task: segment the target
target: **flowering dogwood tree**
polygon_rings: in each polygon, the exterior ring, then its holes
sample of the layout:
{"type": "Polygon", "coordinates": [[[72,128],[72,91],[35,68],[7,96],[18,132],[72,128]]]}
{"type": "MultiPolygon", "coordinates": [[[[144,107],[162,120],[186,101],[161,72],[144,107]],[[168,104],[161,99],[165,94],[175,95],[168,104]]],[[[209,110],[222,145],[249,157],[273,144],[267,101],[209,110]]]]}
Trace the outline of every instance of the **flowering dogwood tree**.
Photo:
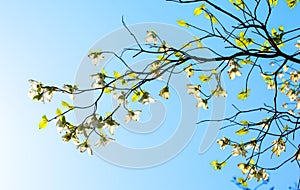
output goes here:
{"type": "Polygon", "coordinates": [[[87,55],[90,59],[91,64],[97,66],[110,53],[128,68],[125,72],[116,71],[109,73],[103,67],[100,73],[91,73],[91,89],[81,89],[78,85],[66,84],[61,87],[48,85],[34,80],[30,80],[31,85],[29,95],[31,99],[42,102],[50,101],[55,93],[69,94],[71,101],[79,94],[96,91],[100,93],[94,102],[87,106],[73,105],[63,100],[61,104],[63,109],[58,108],[54,117],[48,118],[45,114],[39,124],[40,129],[45,128],[49,122],[53,121],[65,142],[72,141],[81,152],[87,151],[91,156],[93,152],[93,146],[104,146],[113,141],[116,128],[121,124],[113,117],[121,106],[128,111],[124,119],[126,123],[138,121],[142,111],[130,109],[133,104],[151,104],[157,102],[144,85],[167,76],[167,82],[161,89],[157,89],[157,93],[167,101],[170,97],[169,81],[171,77],[176,81],[176,74],[184,72],[188,78],[197,78],[198,82],[191,84],[186,84],[187,93],[197,100],[196,107],[200,109],[208,110],[213,97],[224,98],[236,96],[236,101],[245,101],[245,106],[241,108],[233,106],[230,114],[221,119],[209,118],[202,120],[198,124],[211,121],[218,122],[223,122],[222,130],[229,130],[233,132],[217,140],[221,150],[230,149],[229,155],[220,161],[215,160],[210,163],[215,170],[221,170],[234,157],[241,157],[242,161],[236,164],[243,176],[236,179],[237,183],[248,189],[248,181],[254,179],[258,182],[269,179],[269,171],[278,169],[285,164],[291,164],[300,169],[300,143],[299,139],[300,117],[300,69],[300,28],[285,28],[284,23],[279,26],[273,26],[269,23],[278,4],[285,3],[292,10],[297,4],[299,0],[288,0],[284,1],[272,0],[256,0],[252,1],[240,0],[229,0],[236,11],[227,10],[218,5],[218,1],[210,0],[166,0],[181,4],[195,4],[195,10],[190,14],[196,17],[204,16],[211,27],[203,28],[186,20],[181,19],[177,20],[179,26],[196,31],[199,35],[181,47],[172,47],[153,30],[145,31],[145,42],[139,42],[123,21],[124,26],[136,41],[137,48],[129,48],[123,50],[134,52],[134,57],[144,54],[155,56],[156,60],[145,65],[143,70],[135,70],[128,65],[122,55],[103,50],[93,50],[87,55]],[[271,104],[247,105],[247,99],[251,94],[250,83],[254,80],[251,75],[259,72],[261,83],[265,83],[266,89],[272,91],[271,104]],[[79,109],[86,109],[93,107],[95,111],[78,124],[72,123],[67,119],[67,113],[79,109]],[[117,106],[105,115],[99,115],[97,111],[101,99],[105,96],[111,96],[117,101],[117,106]],[[240,89],[239,94],[228,94],[224,84],[223,78],[228,81],[239,80],[239,86],[227,87],[240,89]],[[195,49],[204,49],[212,54],[213,58],[195,56],[189,52],[195,49]],[[201,69],[201,64],[216,61],[216,67],[212,69],[201,69]],[[98,133],[99,139],[96,144],[91,145],[89,140],[91,133],[98,133]],[[206,86],[210,80],[217,80],[215,90],[207,90],[206,86]],[[213,40],[217,45],[213,47],[204,45],[208,40],[213,40]],[[266,159],[275,165],[266,164],[266,159]],[[240,80],[244,76],[244,80],[240,80]]]}

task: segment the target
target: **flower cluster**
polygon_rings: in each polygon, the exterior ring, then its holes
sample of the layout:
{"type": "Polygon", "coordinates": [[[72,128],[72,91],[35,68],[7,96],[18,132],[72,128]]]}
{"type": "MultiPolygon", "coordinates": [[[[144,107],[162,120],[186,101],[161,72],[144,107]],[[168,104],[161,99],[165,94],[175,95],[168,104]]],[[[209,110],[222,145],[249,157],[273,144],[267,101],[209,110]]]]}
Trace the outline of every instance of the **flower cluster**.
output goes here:
{"type": "Polygon", "coordinates": [[[188,94],[193,94],[196,100],[198,100],[197,104],[196,105],[197,109],[198,108],[204,107],[202,108],[206,110],[208,109],[208,106],[207,99],[204,99],[200,97],[200,85],[196,85],[188,84],[186,85],[187,91],[188,94]]]}
{"type": "Polygon", "coordinates": [[[277,139],[272,142],[273,146],[272,150],[271,151],[276,154],[277,157],[279,157],[282,152],[285,152],[286,148],[285,142],[284,142],[282,138],[278,138],[280,139],[277,139]]]}
{"type": "Polygon", "coordinates": [[[159,96],[166,98],[164,99],[169,99],[170,95],[169,88],[168,86],[164,87],[163,87],[159,94],[159,96]]]}
{"type": "Polygon", "coordinates": [[[104,87],[106,83],[105,82],[106,75],[103,73],[96,73],[98,74],[94,74],[89,77],[94,80],[94,81],[91,86],[94,88],[102,88],[104,87]]]}
{"type": "Polygon", "coordinates": [[[229,65],[230,67],[228,71],[227,70],[230,79],[232,80],[235,79],[236,76],[241,76],[242,74],[239,69],[242,68],[235,60],[231,60],[229,61],[229,65]]]}
{"type": "Polygon", "coordinates": [[[131,121],[139,121],[141,112],[143,111],[139,110],[134,110],[136,111],[129,110],[126,116],[125,117],[125,122],[128,123],[131,121]]]}
{"type": "Polygon", "coordinates": [[[237,46],[242,48],[246,48],[250,45],[254,43],[254,40],[245,36],[245,32],[241,31],[243,32],[240,32],[239,36],[235,38],[236,44],[237,46]]]}
{"type": "Polygon", "coordinates": [[[45,100],[49,102],[50,102],[53,96],[53,94],[56,90],[56,88],[55,87],[43,86],[43,84],[34,80],[29,80],[29,81],[31,84],[28,94],[29,98],[33,100],[44,102],[45,100]]]}
{"type": "Polygon", "coordinates": [[[234,144],[232,145],[233,147],[232,153],[231,151],[232,156],[236,156],[243,155],[241,156],[246,157],[247,151],[245,150],[245,146],[242,144],[234,144]]]}
{"type": "Polygon", "coordinates": [[[149,32],[148,30],[146,35],[145,42],[147,43],[151,43],[151,42],[155,45],[157,45],[157,36],[154,30],[150,30],[149,32]]]}
{"type": "Polygon", "coordinates": [[[77,85],[73,85],[65,84],[62,89],[63,91],[63,93],[68,93],[70,97],[71,100],[74,100],[75,96],[75,92],[78,90],[78,86],[77,85]]]}
{"type": "Polygon", "coordinates": [[[100,61],[104,59],[104,57],[103,53],[99,50],[100,51],[91,51],[89,55],[87,56],[92,60],[92,64],[96,66],[98,65],[100,61]]]}
{"type": "Polygon", "coordinates": [[[252,164],[240,163],[237,165],[239,169],[240,169],[243,174],[248,174],[247,177],[248,180],[252,180],[250,179],[255,178],[258,182],[262,180],[268,180],[269,178],[269,176],[265,169],[257,169],[257,167],[252,164]]]}
{"type": "Polygon", "coordinates": [[[225,149],[226,146],[230,144],[230,139],[229,139],[225,137],[221,138],[223,139],[218,139],[217,142],[220,146],[221,151],[222,150],[225,149]]]}

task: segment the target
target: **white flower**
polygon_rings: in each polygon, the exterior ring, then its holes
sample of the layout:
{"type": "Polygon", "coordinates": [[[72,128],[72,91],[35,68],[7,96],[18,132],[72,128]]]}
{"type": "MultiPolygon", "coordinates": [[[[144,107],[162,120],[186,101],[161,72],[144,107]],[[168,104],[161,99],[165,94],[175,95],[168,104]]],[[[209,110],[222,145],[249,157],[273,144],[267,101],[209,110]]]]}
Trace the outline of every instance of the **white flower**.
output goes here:
{"type": "Polygon", "coordinates": [[[300,98],[298,98],[297,101],[296,105],[296,109],[300,109],[300,98]]]}
{"type": "Polygon", "coordinates": [[[220,146],[220,148],[221,150],[225,149],[226,146],[230,144],[230,140],[228,138],[224,137],[222,139],[218,139],[217,142],[220,146]]]}
{"type": "Polygon", "coordinates": [[[235,68],[230,68],[228,71],[229,77],[231,80],[235,79],[235,76],[241,76],[241,71],[240,73],[239,69],[235,68]]]}
{"type": "Polygon", "coordinates": [[[214,95],[217,97],[226,97],[227,95],[226,89],[225,91],[219,84],[216,89],[214,91],[214,95]]]}
{"type": "Polygon", "coordinates": [[[62,127],[58,126],[57,128],[57,132],[60,134],[64,131],[64,127],[62,127]]]}
{"type": "Polygon", "coordinates": [[[143,104],[145,104],[154,103],[155,101],[150,95],[148,92],[143,92],[143,94],[139,101],[140,102],[143,104]]]}
{"type": "Polygon", "coordinates": [[[289,109],[288,112],[289,113],[295,115],[295,114],[294,110],[289,109]]]}
{"type": "Polygon", "coordinates": [[[77,136],[75,132],[66,132],[65,135],[62,136],[62,140],[67,143],[71,140],[72,140],[74,144],[79,145],[80,142],[78,137],[77,136]]]}
{"type": "Polygon", "coordinates": [[[80,141],[75,132],[73,132],[71,136],[71,139],[75,145],[79,145],[80,143],[80,141]]]}
{"type": "Polygon", "coordinates": [[[105,85],[105,75],[101,73],[97,73],[97,74],[90,75],[90,78],[94,80],[94,81],[91,86],[94,88],[103,88],[105,85]]]}
{"type": "Polygon", "coordinates": [[[77,85],[73,85],[75,86],[65,84],[62,89],[66,92],[63,93],[68,93],[71,100],[74,100],[75,98],[74,92],[77,90],[78,90],[78,89],[77,85]]]}
{"type": "Polygon", "coordinates": [[[247,164],[243,163],[239,163],[238,166],[239,169],[241,169],[242,173],[245,174],[249,172],[251,168],[251,166],[247,164]]]}
{"type": "Polygon", "coordinates": [[[289,97],[291,102],[292,102],[296,100],[297,98],[297,96],[295,90],[290,89],[286,94],[287,97],[288,95],[288,99],[289,97]]]}
{"type": "Polygon", "coordinates": [[[92,52],[87,56],[92,60],[92,64],[96,66],[99,64],[100,60],[103,60],[104,58],[104,54],[103,56],[102,52],[98,51],[100,52],[92,52]]]}
{"type": "Polygon", "coordinates": [[[115,141],[114,139],[109,137],[105,134],[101,133],[100,136],[99,140],[96,142],[94,146],[97,147],[101,146],[99,145],[105,146],[109,144],[110,142],[114,142],[115,141]]]}
{"type": "Polygon", "coordinates": [[[54,119],[54,121],[56,124],[58,133],[61,134],[65,129],[64,125],[63,124],[62,119],[61,118],[63,117],[56,117],[58,118],[54,119]]]}
{"type": "Polygon", "coordinates": [[[296,71],[294,71],[290,73],[290,80],[291,80],[296,83],[297,82],[298,82],[300,75],[300,73],[296,71]]]}
{"type": "Polygon", "coordinates": [[[28,94],[28,96],[32,99],[37,95],[38,95],[37,89],[38,91],[38,85],[39,87],[40,83],[34,80],[32,80],[30,79],[29,81],[31,84],[28,94]]]}
{"type": "Polygon", "coordinates": [[[31,84],[30,89],[29,87],[28,95],[30,99],[40,101],[42,101],[43,103],[44,99],[44,95],[43,97],[44,89],[42,87],[42,83],[38,82],[34,80],[30,79],[29,81],[31,84]]]}
{"type": "Polygon", "coordinates": [[[229,61],[230,67],[228,71],[229,77],[232,81],[235,77],[236,76],[241,76],[242,73],[240,72],[239,68],[241,68],[241,67],[238,63],[233,60],[231,60],[229,61]]]}
{"type": "Polygon", "coordinates": [[[263,120],[259,122],[261,123],[261,127],[266,130],[268,130],[270,123],[269,118],[265,118],[267,119],[263,119],[263,120]]]}
{"type": "Polygon", "coordinates": [[[246,157],[247,152],[242,146],[235,144],[233,145],[234,149],[232,151],[232,155],[235,156],[243,155],[241,156],[246,157]]]}
{"type": "Polygon", "coordinates": [[[266,169],[261,169],[256,173],[257,174],[253,176],[257,179],[258,182],[262,180],[263,179],[264,180],[268,180],[269,176],[265,170],[266,169]]]}
{"type": "Polygon", "coordinates": [[[277,157],[279,157],[281,153],[285,151],[286,147],[285,143],[282,138],[278,138],[280,139],[275,139],[277,140],[272,141],[273,147],[271,151],[276,154],[277,157]]]}
{"type": "Polygon", "coordinates": [[[30,88],[28,92],[28,96],[33,100],[42,101],[43,103],[46,98],[46,101],[50,102],[53,96],[54,91],[53,90],[54,87],[43,87],[42,83],[30,79],[29,81],[31,84],[30,88]]]}
{"type": "Polygon", "coordinates": [[[66,131],[65,135],[62,136],[62,140],[67,143],[71,140],[72,134],[73,133],[67,132],[66,131]]]}
{"type": "Polygon", "coordinates": [[[151,70],[151,76],[153,77],[155,77],[160,76],[156,79],[162,80],[163,78],[161,74],[160,68],[161,66],[161,60],[156,60],[152,62],[150,70],[151,70]]]}
{"type": "Polygon", "coordinates": [[[162,89],[159,94],[159,96],[166,98],[164,99],[169,99],[170,95],[169,88],[170,87],[166,86],[163,88],[162,89]]]}
{"type": "Polygon", "coordinates": [[[76,129],[76,133],[80,135],[81,134],[82,134],[86,137],[88,137],[88,131],[90,127],[89,125],[84,124],[80,124],[76,129]]]}
{"type": "Polygon", "coordinates": [[[110,134],[113,135],[114,135],[115,131],[115,128],[119,126],[120,124],[115,121],[115,119],[114,121],[110,115],[104,122],[104,124],[103,128],[107,128],[108,129],[110,134]]]}
{"type": "Polygon", "coordinates": [[[299,148],[295,154],[295,158],[299,161],[300,161],[300,150],[299,148]]]}
{"type": "Polygon", "coordinates": [[[275,83],[272,81],[270,81],[267,86],[267,89],[275,89],[275,83]]]}
{"type": "Polygon", "coordinates": [[[254,140],[252,140],[251,142],[250,140],[250,144],[249,142],[246,146],[245,144],[245,149],[252,149],[256,151],[258,151],[260,147],[260,146],[256,144],[258,143],[254,140]]]}
{"type": "Polygon", "coordinates": [[[197,108],[199,108],[203,107],[203,109],[207,110],[208,108],[207,100],[205,99],[199,98],[201,97],[195,97],[198,99],[198,103],[196,105],[197,108]]]}
{"type": "Polygon", "coordinates": [[[149,31],[147,31],[146,38],[145,37],[145,42],[148,43],[153,42],[154,45],[158,44],[157,43],[157,36],[155,32],[156,31],[151,30],[149,31]]]}
{"type": "Polygon", "coordinates": [[[198,85],[186,84],[186,88],[188,89],[187,92],[189,94],[194,94],[195,96],[199,96],[200,90],[200,85],[198,85]]]}
{"type": "Polygon", "coordinates": [[[139,121],[140,115],[142,111],[140,110],[133,111],[129,110],[127,115],[125,117],[125,122],[128,123],[132,120],[135,121],[139,121]]]}
{"type": "Polygon", "coordinates": [[[99,114],[95,114],[93,115],[86,120],[85,125],[84,127],[87,128],[93,127],[98,128],[102,128],[105,124],[103,122],[101,116],[99,119],[99,114]]]}
{"type": "Polygon", "coordinates": [[[194,70],[192,66],[192,64],[188,65],[190,66],[184,68],[184,70],[187,74],[187,77],[192,77],[194,74],[194,70]]]}
{"type": "Polygon", "coordinates": [[[158,49],[158,53],[159,52],[165,53],[163,52],[168,53],[168,51],[169,51],[171,47],[164,41],[163,41],[161,45],[158,49]]]}
{"type": "Polygon", "coordinates": [[[152,62],[151,65],[151,69],[152,71],[155,70],[159,69],[161,66],[161,60],[156,60],[152,62]]]}
{"type": "Polygon", "coordinates": [[[54,91],[46,91],[45,93],[44,91],[44,96],[47,101],[50,102],[53,96],[54,91]]]}
{"type": "Polygon", "coordinates": [[[300,52],[300,40],[297,41],[299,42],[295,44],[295,48],[296,46],[299,50],[300,52]]]}
{"type": "Polygon", "coordinates": [[[284,108],[288,108],[288,107],[287,103],[283,103],[282,106],[284,108]]]}
{"type": "Polygon", "coordinates": [[[278,78],[280,78],[284,77],[284,73],[283,72],[279,72],[278,74],[278,78]]]}
{"type": "Polygon", "coordinates": [[[77,150],[79,147],[80,152],[82,153],[86,151],[88,151],[88,153],[91,157],[93,154],[90,144],[86,141],[76,146],[77,150]]]}
{"type": "Polygon", "coordinates": [[[128,104],[128,102],[125,96],[125,94],[123,91],[119,93],[115,93],[111,96],[113,96],[113,98],[117,100],[117,104],[121,105],[126,104],[128,104]]]}

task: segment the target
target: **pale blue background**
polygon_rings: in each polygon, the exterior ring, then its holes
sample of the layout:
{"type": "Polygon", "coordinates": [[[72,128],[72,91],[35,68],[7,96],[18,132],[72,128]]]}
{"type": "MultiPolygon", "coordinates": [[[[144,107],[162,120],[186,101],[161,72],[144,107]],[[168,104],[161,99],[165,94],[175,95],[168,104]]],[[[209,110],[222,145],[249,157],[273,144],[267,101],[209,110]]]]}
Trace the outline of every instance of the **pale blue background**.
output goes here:
{"type": "MultiPolygon", "coordinates": [[[[226,157],[215,144],[205,155],[198,155],[198,147],[204,130],[199,129],[191,142],[183,152],[167,163],[160,166],[148,169],[131,169],[121,168],[110,164],[96,157],[90,157],[86,154],[80,154],[71,144],[67,145],[62,142],[54,127],[41,131],[36,128],[42,114],[53,113],[57,105],[37,103],[29,100],[27,96],[29,85],[27,81],[31,78],[51,84],[56,84],[60,85],[66,82],[72,83],[78,66],[90,47],[97,40],[112,31],[122,27],[121,16],[125,16],[127,25],[144,22],[160,22],[176,24],[176,20],[192,17],[192,11],[197,5],[187,5],[179,6],[173,3],[167,3],[162,0],[142,1],[137,0],[129,1],[114,0],[104,1],[55,0],[51,1],[39,0],[22,1],[18,0],[6,1],[0,0],[0,36],[1,92],[1,126],[0,141],[1,145],[0,168],[0,189],[22,190],[85,189],[146,189],[233,189],[237,188],[230,181],[233,175],[240,174],[234,163],[230,164],[221,172],[215,172],[209,164],[211,160],[217,159],[221,160],[226,157]]],[[[284,167],[275,174],[271,175],[271,183],[275,185],[280,189],[285,189],[294,183],[296,179],[288,176],[297,176],[298,170],[293,164],[292,167],[284,167]]],[[[286,21],[282,15],[277,16],[278,25],[286,21]]],[[[299,25],[299,21],[291,19],[295,25],[299,25]]],[[[298,6],[294,11],[300,11],[298,6]]],[[[283,6],[285,12],[287,6],[283,6]]]]}

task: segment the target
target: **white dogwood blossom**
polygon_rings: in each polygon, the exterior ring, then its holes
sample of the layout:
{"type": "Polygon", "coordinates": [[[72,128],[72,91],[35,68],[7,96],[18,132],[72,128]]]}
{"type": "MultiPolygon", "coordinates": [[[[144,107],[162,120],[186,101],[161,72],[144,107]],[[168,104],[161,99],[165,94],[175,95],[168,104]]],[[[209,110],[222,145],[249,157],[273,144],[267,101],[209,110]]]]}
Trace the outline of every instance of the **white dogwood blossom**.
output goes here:
{"type": "Polygon", "coordinates": [[[104,56],[102,52],[100,51],[96,52],[92,51],[88,56],[92,61],[92,64],[96,66],[99,66],[97,65],[101,62],[100,61],[104,59],[104,56]]]}
{"type": "Polygon", "coordinates": [[[129,110],[126,116],[125,117],[125,122],[128,123],[131,121],[139,121],[141,112],[143,111],[139,110],[134,110],[136,111],[129,110]]]}
{"type": "Polygon", "coordinates": [[[154,45],[157,45],[157,36],[154,30],[149,30],[151,31],[147,31],[147,32],[145,40],[146,43],[151,43],[152,41],[154,45]]]}
{"type": "Polygon", "coordinates": [[[94,79],[94,81],[91,86],[94,88],[103,88],[105,85],[105,75],[102,73],[98,73],[96,74],[90,75],[90,77],[93,81],[94,79]]]}

